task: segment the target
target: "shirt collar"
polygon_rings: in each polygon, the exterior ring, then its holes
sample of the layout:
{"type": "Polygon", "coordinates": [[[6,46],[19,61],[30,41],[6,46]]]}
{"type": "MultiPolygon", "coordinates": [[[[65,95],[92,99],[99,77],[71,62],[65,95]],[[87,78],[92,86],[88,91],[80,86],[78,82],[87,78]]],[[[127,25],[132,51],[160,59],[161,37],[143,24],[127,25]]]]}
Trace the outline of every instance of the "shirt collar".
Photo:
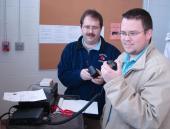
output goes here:
{"type": "Polygon", "coordinates": [[[124,61],[125,63],[130,62],[135,62],[142,56],[146,49],[146,48],[142,50],[139,54],[134,57],[135,58],[130,59],[130,54],[126,53],[124,59],[124,61]]]}
{"type": "MultiPolygon", "coordinates": [[[[99,41],[100,42],[97,42],[94,48],[88,49],[88,51],[93,50],[98,50],[96,51],[100,50],[101,44],[101,37],[99,41]]],[[[83,38],[82,39],[82,43],[84,47],[85,45],[84,46],[85,42],[83,38]]],[[[86,46],[85,48],[87,49],[86,46]]]]}

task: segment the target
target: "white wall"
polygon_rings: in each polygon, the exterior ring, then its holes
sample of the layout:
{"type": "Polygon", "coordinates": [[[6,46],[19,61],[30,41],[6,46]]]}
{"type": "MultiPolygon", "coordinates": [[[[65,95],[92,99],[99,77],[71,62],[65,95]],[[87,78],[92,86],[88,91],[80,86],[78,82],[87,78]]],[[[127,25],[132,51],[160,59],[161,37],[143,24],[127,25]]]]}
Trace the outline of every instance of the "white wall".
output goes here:
{"type": "MultiPolygon", "coordinates": [[[[3,12],[4,6],[4,2],[5,0],[0,0],[0,115],[8,111],[9,107],[15,103],[8,102],[2,100],[3,94],[3,92],[10,91],[15,91],[26,90],[29,85],[37,83],[43,78],[46,77],[51,78],[57,81],[57,71],[55,70],[39,70],[39,50],[38,39],[39,17],[39,12],[40,0],[20,0],[21,14],[20,12],[21,20],[21,41],[23,41],[25,46],[24,51],[15,51],[15,42],[18,41],[18,14],[19,0],[6,0],[6,5],[7,5],[6,11],[7,17],[7,38],[9,42],[10,40],[11,50],[8,52],[2,52],[2,46],[1,44],[4,39],[4,34],[3,30],[4,26],[4,15],[3,17],[4,11],[3,12]]],[[[59,89],[60,93],[63,93],[64,89],[60,85],[59,89]]]]}
{"type": "Polygon", "coordinates": [[[166,33],[169,32],[170,32],[170,14],[168,10],[170,9],[170,4],[169,0],[142,0],[144,1],[144,5],[143,3],[145,9],[149,11],[153,19],[153,40],[158,49],[163,53],[165,45],[165,41],[166,33]]]}

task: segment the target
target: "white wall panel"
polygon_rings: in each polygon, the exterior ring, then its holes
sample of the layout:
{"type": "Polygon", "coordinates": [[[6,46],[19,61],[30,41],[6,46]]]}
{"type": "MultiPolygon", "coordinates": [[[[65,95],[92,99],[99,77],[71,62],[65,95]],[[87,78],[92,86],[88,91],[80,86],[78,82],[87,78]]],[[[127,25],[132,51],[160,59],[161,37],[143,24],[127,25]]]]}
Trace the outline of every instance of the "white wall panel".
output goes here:
{"type": "Polygon", "coordinates": [[[144,8],[148,10],[150,13],[153,19],[153,28],[154,26],[153,30],[154,28],[153,35],[153,40],[158,49],[163,53],[165,45],[165,41],[166,33],[170,31],[170,14],[169,12],[170,4],[169,0],[144,0],[144,8]]]}
{"type": "MultiPolygon", "coordinates": [[[[8,41],[10,41],[11,48],[10,52],[2,52],[1,47],[1,43],[4,38],[4,32],[2,28],[3,28],[4,22],[3,16],[4,2],[5,0],[0,0],[0,99],[0,115],[8,111],[8,110],[10,106],[16,104],[10,102],[4,101],[2,100],[3,94],[6,91],[17,91],[24,90],[30,85],[36,83],[38,83],[41,79],[46,77],[51,78],[57,81],[57,71],[55,70],[44,70],[40,71],[39,68],[39,44],[38,39],[39,17],[39,12],[40,0],[20,0],[20,11],[21,9],[20,15],[20,19],[21,27],[20,25],[21,33],[21,39],[24,43],[24,51],[15,51],[15,43],[18,39],[18,15],[19,0],[6,0],[6,6],[7,5],[6,9],[7,19],[7,37],[8,41]]],[[[59,92],[63,93],[64,89],[60,83],[59,92]]]]}

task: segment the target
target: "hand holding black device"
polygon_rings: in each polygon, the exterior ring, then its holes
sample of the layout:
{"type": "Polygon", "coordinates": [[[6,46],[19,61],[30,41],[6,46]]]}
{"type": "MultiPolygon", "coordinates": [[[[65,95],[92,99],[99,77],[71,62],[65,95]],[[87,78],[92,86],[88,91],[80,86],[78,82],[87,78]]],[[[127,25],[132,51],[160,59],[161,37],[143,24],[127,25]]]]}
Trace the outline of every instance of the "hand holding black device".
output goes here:
{"type": "Polygon", "coordinates": [[[90,72],[91,77],[95,78],[99,76],[100,75],[96,68],[93,66],[89,66],[88,69],[89,74],[90,72]]]}
{"type": "MultiPolygon", "coordinates": [[[[95,78],[99,76],[100,75],[96,68],[93,66],[89,66],[88,69],[89,72],[92,77],[95,78]]],[[[117,70],[117,63],[112,60],[108,60],[107,63],[113,70],[117,70]]]]}
{"type": "Polygon", "coordinates": [[[113,70],[117,70],[117,63],[112,60],[108,60],[107,63],[113,70]]]}

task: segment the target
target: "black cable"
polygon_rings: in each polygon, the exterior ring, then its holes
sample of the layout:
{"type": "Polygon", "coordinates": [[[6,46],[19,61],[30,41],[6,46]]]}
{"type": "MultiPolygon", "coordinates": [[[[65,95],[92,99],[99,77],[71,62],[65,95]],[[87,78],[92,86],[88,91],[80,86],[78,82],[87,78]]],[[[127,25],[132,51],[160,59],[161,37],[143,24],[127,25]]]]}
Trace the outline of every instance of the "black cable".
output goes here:
{"type": "Polygon", "coordinates": [[[15,105],[10,107],[8,112],[5,113],[0,116],[0,121],[4,116],[8,115],[9,119],[10,117],[12,107],[13,108],[17,108],[18,106],[19,105],[15,105]]]}
{"type": "Polygon", "coordinates": [[[5,113],[0,116],[0,120],[5,116],[11,113],[7,112],[5,113]]]}
{"type": "Polygon", "coordinates": [[[18,105],[14,105],[10,107],[8,112],[9,114],[8,113],[8,118],[11,119],[11,114],[14,114],[12,113],[14,112],[11,113],[11,111],[14,107],[14,109],[18,109],[19,106],[18,105]]]}
{"type": "MultiPolygon", "coordinates": [[[[43,120],[41,124],[56,125],[64,124],[65,123],[73,119],[79,115],[85,110],[90,106],[88,105],[91,105],[95,100],[95,99],[101,95],[104,89],[102,88],[101,92],[96,94],[83,108],[79,111],[75,113],[70,117],[66,119],[59,121],[55,122],[47,121],[46,122],[44,121],[43,120]]],[[[9,115],[10,115],[10,111],[12,108],[16,108],[19,106],[17,105],[13,106],[9,109],[9,112],[5,113],[4,114],[0,116],[0,121],[2,118],[3,117],[8,114],[9,115]]],[[[10,119],[10,116],[9,117],[10,119]]]]}
{"type": "MultiPolygon", "coordinates": [[[[59,121],[55,122],[50,122],[52,121],[48,122],[44,122],[40,124],[43,124],[54,125],[58,125],[63,124],[73,119],[79,115],[90,106],[88,105],[91,105],[92,101],[93,103],[95,99],[101,95],[103,90],[102,89],[101,93],[96,94],[83,108],[79,111],[73,114],[73,116],[69,118],[59,121]]],[[[5,113],[4,114],[0,116],[0,120],[6,115],[10,115],[10,111],[12,108],[16,108],[18,106],[16,105],[14,106],[12,106],[9,110],[9,112],[5,113]]]]}
{"type": "Polygon", "coordinates": [[[45,124],[52,125],[56,125],[63,124],[73,119],[79,115],[85,110],[86,110],[91,103],[95,101],[94,100],[102,94],[103,90],[103,87],[101,91],[101,92],[95,95],[83,108],[79,111],[74,114],[73,115],[72,117],[59,121],[55,122],[51,122],[51,121],[47,123],[43,123],[45,124]]]}

